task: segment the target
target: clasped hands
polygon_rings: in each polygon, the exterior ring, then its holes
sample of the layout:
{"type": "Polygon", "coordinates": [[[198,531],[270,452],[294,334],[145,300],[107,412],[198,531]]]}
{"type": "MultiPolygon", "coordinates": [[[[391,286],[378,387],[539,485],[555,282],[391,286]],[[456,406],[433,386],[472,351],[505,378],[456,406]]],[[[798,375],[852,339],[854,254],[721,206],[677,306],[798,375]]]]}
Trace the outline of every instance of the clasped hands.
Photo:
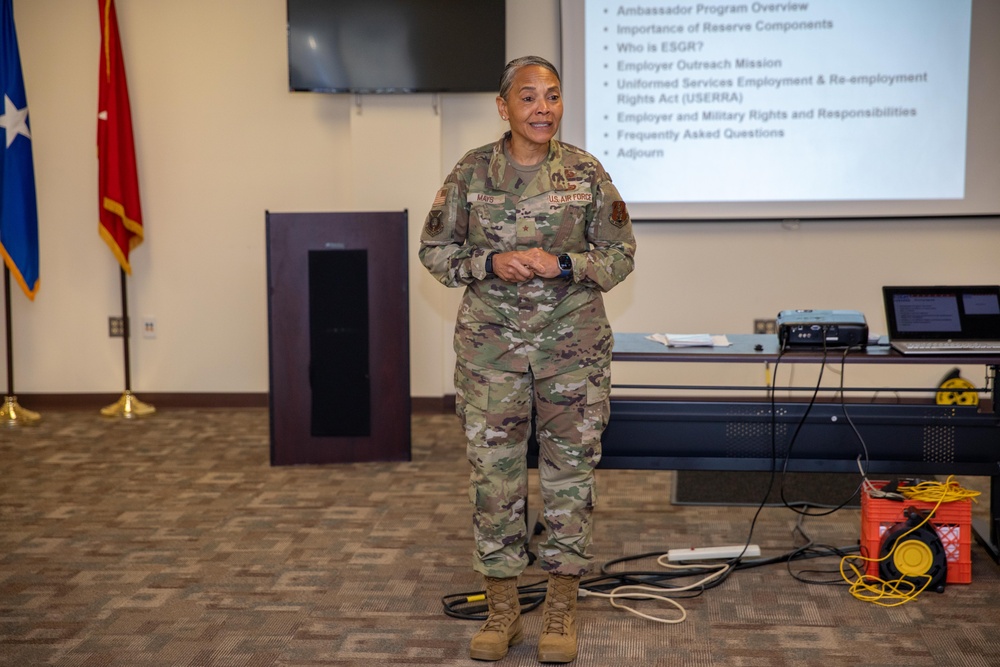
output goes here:
{"type": "Polygon", "coordinates": [[[552,278],[561,275],[557,256],[550,253],[540,248],[532,248],[528,250],[518,251],[500,252],[493,255],[492,262],[493,274],[508,282],[523,282],[536,277],[552,278]]]}

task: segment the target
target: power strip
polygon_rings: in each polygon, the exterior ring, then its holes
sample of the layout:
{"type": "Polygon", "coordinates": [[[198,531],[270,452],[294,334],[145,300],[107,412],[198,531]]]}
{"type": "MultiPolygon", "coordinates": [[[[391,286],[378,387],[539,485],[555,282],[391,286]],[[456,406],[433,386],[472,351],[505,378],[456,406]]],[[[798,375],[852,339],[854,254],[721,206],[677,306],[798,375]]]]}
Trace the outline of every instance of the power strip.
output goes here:
{"type": "Polygon", "coordinates": [[[668,561],[695,561],[719,559],[731,559],[739,557],[757,557],[761,553],[758,545],[751,545],[747,546],[730,546],[670,549],[667,553],[668,561]]]}

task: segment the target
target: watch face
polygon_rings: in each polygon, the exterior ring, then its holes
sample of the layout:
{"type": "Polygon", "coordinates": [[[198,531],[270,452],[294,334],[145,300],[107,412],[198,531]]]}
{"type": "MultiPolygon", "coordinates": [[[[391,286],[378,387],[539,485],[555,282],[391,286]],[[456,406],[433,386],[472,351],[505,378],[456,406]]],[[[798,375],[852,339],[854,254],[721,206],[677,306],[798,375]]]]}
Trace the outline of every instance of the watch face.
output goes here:
{"type": "Polygon", "coordinates": [[[558,260],[560,269],[565,271],[568,270],[572,270],[572,263],[570,257],[567,255],[559,255],[558,260]]]}

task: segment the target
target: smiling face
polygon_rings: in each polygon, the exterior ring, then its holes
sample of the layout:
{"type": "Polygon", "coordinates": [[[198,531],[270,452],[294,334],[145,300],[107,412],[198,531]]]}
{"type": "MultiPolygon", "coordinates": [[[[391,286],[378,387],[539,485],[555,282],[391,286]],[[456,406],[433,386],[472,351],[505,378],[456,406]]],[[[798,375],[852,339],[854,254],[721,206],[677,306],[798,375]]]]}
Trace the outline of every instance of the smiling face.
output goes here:
{"type": "Polygon", "coordinates": [[[512,136],[512,149],[516,152],[535,154],[543,150],[547,153],[549,142],[557,133],[563,113],[561,90],[559,80],[553,72],[541,66],[530,65],[521,68],[516,73],[511,86],[505,97],[497,96],[497,105],[501,118],[509,120],[512,136]]]}

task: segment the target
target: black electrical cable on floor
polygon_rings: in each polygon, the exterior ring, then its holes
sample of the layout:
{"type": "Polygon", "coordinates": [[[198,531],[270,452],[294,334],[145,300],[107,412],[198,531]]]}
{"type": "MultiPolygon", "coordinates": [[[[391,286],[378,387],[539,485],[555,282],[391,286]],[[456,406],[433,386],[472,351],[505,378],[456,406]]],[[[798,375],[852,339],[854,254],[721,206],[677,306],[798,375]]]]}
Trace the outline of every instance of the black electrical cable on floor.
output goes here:
{"type": "MultiPolygon", "coordinates": [[[[706,574],[714,565],[694,565],[681,569],[665,571],[633,570],[614,572],[610,568],[625,563],[663,556],[665,552],[657,551],[622,557],[608,561],[601,566],[601,574],[581,579],[580,588],[588,592],[607,593],[623,586],[646,586],[662,589],[664,595],[677,599],[691,599],[701,596],[706,591],[722,584],[732,572],[777,564],[844,555],[858,551],[858,545],[842,547],[826,547],[813,544],[811,539],[808,544],[780,555],[763,558],[729,560],[731,567],[723,576],[696,589],[680,591],[671,591],[682,586],[671,581],[706,574]]],[[[484,621],[488,614],[488,607],[483,590],[444,595],[441,599],[445,615],[458,619],[484,621]]],[[[528,613],[543,603],[546,592],[546,579],[518,586],[518,594],[522,613],[528,613]]],[[[791,573],[794,578],[805,583],[836,583],[806,580],[791,573]]]]}

